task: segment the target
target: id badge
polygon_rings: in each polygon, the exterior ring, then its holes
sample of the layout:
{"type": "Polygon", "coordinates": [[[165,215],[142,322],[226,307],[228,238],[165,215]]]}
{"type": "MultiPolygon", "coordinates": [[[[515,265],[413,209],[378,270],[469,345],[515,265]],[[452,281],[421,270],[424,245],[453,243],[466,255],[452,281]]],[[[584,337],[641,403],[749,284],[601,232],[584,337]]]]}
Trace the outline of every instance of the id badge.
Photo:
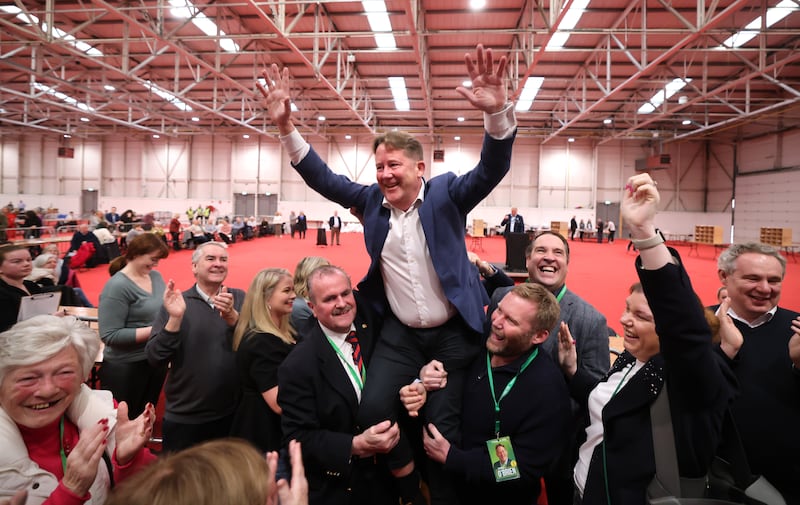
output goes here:
{"type": "Polygon", "coordinates": [[[501,482],[511,480],[519,479],[520,475],[518,465],[509,436],[504,436],[486,441],[487,447],[494,472],[496,482],[501,482]]]}

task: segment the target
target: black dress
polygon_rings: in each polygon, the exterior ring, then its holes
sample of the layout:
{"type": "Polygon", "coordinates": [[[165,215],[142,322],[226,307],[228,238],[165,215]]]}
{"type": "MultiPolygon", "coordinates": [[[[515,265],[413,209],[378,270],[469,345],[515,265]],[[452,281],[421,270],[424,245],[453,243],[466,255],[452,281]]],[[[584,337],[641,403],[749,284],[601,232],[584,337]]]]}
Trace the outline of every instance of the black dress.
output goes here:
{"type": "Polygon", "coordinates": [[[0,332],[7,330],[17,322],[18,315],[22,297],[45,292],[45,289],[32,281],[25,280],[23,281],[28,293],[16,287],[12,286],[0,278],[0,332]]]}
{"type": "Polygon", "coordinates": [[[279,337],[269,333],[250,332],[241,342],[236,353],[236,361],[243,388],[243,395],[232,424],[231,435],[248,440],[263,452],[278,450],[281,446],[282,437],[280,416],[271,409],[263,398],[262,393],[278,386],[277,369],[295,345],[284,343],[279,337]]]}

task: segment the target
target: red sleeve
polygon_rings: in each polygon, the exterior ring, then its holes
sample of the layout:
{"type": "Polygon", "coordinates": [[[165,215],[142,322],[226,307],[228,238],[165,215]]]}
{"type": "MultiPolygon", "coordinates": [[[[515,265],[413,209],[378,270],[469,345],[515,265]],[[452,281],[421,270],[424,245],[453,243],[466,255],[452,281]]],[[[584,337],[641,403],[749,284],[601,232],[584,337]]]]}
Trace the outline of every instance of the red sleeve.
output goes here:
{"type": "Polygon", "coordinates": [[[116,455],[116,449],[115,451],[112,460],[114,468],[114,482],[118,484],[128,477],[136,473],[143,468],[154,462],[157,458],[148,448],[143,447],[131,461],[124,465],[119,465],[116,455]]]}
{"type": "Polygon", "coordinates": [[[43,505],[81,505],[91,498],[91,494],[87,492],[84,496],[80,497],[68,489],[63,483],[63,481],[59,481],[57,488],[51,494],[43,503],[43,505]]]}

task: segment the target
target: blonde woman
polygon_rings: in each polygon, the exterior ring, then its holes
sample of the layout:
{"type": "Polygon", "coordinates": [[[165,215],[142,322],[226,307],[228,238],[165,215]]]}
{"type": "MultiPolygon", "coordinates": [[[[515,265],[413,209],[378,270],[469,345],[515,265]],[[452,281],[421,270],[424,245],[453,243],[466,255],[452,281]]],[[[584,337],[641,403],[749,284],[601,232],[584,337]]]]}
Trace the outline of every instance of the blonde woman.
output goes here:
{"type": "Polygon", "coordinates": [[[249,441],[263,452],[274,451],[281,447],[280,408],[277,402],[278,387],[277,372],[278,368],[295,344],[294,332],[289,321],[295,296],[292,276],[287,269],[269,268],[259,272],[253,280],[246,295],[234,334],[233,347],[243,388],[243,396],[234,418],[231,434],[249,441]]]}
{"type": "Polygon", "coordinates": [[[308,293],[307,280],[312,271],[319,267],[330,265],[329,261],[323,257],[313,256],[308,256],[300,260],[295,269],[294,278],[294,288],[296,295],[291,316],[291,323],[296,335],[298,341],[303,340],[310,330],[309,324],[314,321],[312,311],[308,304],[308,293]]]}

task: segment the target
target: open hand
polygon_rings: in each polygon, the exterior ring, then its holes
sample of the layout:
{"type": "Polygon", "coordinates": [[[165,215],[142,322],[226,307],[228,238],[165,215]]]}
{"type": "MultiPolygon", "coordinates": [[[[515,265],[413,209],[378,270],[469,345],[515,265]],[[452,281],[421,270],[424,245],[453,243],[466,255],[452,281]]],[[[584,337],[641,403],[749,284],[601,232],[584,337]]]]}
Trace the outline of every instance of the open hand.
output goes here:
{"type": "Polygon", "coordinates": [[[262,75],[266,82],[266,86],[257,81],[256,84],[263,97],[263,102],[273,123],[278,127],[282,135],[290,133],[294,128],[291,122],[291,96],[290,92],[291,80],[289,74],[288,68],[284,67],[281,72],[276,64],[272,64],[269,68],[262,71],[262,75]]]}
{"type": "Polygon", "coordinates": [[[108,419],[104,418],[94,425],[82,431],[78,442],[67,458],[66,468],[62,483],[77,496],[84,496],[88,492],[96,477],[100,459],[107,446],[106,441],[109,432],[108,419]]]}
{"type": "Polygon", "coordinates": [[[476,57],[475,61],[470,54],[465,54],[465,61],[468,73],[472,83],[471,89],[461,86],[457,87],[456,91],[466,98],[475,108],[491,114],[501,111],[507,102],[507,87],[504,77],[507,61],[505,56],[501,57],[495,68],[491,49],[485,49],[481,43],[476,46],[476,57]]]}
{"type": "Polygon", "coordinates": [[[151,436],[156,415],[154,406],[149,402],[140,416],[133,420],[129,420],[128,407],[125,401],[119,403],[117,410],[117,424],[115,429],[116,449],[116,460],[120,465],[124,465],[130,462],[149,440],[151,436]]]}
{"type": "Polygon", "coordinates": [[[563,372],[570,378],[574,376],[577,370],[577,355],[575,343],[568,326],[566,322],[562,321],[559,328],[558,337],[558,360],[563,372]]]}
{"type": "Polygon", "coordinates": [[[730,304],[730,298],[725,298],[719,306],[718,314],[718,318],[720,322],[720,347],[729,359],[734,359],[743,344],[743,336],[739,329],[737,328],[728,312],[730,304]]]}

